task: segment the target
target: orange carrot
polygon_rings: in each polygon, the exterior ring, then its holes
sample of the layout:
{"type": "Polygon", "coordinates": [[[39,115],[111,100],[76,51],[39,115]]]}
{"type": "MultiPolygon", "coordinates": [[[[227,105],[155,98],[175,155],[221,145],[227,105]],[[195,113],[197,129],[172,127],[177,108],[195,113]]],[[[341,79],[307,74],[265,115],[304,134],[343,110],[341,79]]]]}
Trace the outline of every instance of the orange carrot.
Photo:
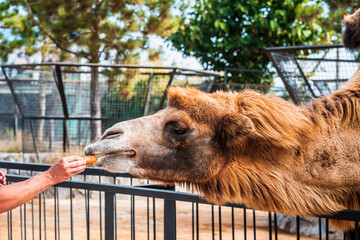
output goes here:
{"type": "Polygon", "coordinates": [[[86,160],[86,165],[91,164],[96,162],[97,160],[96,156],[92,155],[88,155],[84,157],[85,162],[86,160]]]}

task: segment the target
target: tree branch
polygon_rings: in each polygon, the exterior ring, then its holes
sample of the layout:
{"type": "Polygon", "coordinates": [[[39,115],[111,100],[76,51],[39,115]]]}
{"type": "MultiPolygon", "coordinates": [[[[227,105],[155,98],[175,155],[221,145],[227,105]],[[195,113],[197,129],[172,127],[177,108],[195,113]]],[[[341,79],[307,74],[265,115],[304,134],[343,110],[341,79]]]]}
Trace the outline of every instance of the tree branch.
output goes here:
{"type": "Polygon", "coordinates": [[[59,48],[64,51],[76,55],[74,56],[79,56],[79,54],[68,49],[62,46],[49,32],[42,27],[40,25],[36,20],[34,16],[30,6],[27,0],[24,0],[26,6],[33,22],[47,37],[51,39],[54,44],[59,48]]]}

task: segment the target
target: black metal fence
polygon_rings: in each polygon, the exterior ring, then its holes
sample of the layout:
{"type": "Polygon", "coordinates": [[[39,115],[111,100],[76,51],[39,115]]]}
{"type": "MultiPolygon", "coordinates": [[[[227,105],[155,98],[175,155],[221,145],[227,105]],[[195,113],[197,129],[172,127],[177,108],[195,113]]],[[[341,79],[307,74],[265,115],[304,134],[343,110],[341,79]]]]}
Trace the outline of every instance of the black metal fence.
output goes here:
{"type": "Polygon", "coordinates": [[[346,49],[340,44],[334,44],[332,45],[300,46],[286,47],[274,47],[266,49],[267,54],[276,69],[284,84],[289,94],[292,101],[296,104],[311,102],[313,98],[328,95],[337,89],[355,73],[359,66],[359,51],[350,51],[346,49]]]}
{"type": "MultiPolygon", "coordinates": [[[[1,239],[112,239],[198,239],[302,239],[302,225],[310,220],[295,216],[295,235],[290,235],[279,228],[279,221],[280,215],[273,213],[264,214],[248,208],[243,205],[230,204],[223,206],[217,206],[207,202],[195,194],[175,191],[173,186],[162,186],[151,184],[143,180],[137,180],[128,174],[113,174],[94,168],[88,168],[77,178],[82,178],[81,181],[73,179],[56,185],[29,202],[5,214],[0,215],[2,224],[0,230],[1,239]],[[258,222],[259,217],[264,222],[258,222]],[[75,194],[78,190],[79,194],[75,194]]],[[[0,168],[7,170],[8,184],[25,180],[37,173],[47,170],[51,165],[43,164],[15,163],[0,161],[0,168]]],[[[331,216],[320,216],[317,221],[318,232],[315,239],[346,239],[345,235],[334,235],[329,231],[328,219],[339,219],[349,221],[354,221],[357,227],[360,220],[360,211],[353,211],[347,210],[331,216]]],[[[359,234],[356,227],[355,234],[358,240],[359,234]]],[[[313,239],[308,237],[304,239],[313,239]]]]}

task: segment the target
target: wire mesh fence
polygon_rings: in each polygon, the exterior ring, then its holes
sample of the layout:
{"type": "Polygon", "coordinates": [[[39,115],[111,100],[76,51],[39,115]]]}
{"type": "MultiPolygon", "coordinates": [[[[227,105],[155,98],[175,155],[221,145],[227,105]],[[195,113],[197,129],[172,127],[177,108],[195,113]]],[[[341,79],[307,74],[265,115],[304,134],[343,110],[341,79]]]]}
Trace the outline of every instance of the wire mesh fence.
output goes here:
{"type": "MultiPolygon", "coordinates": [[[[135,118],[154,113],[166,106],[166,89],[169,85],[190,86],[206,91],[210,91],[220,74],[211,72],[179,68],[153,67],[126,65],[70,64],[61,63],[46,64],[8,65],[1,65],[0,84],[0,116],[5,120],[0,122],[5,129],[13,129],[14,133],[20,136],[21,141],[15,141],[16,149],[22,149],[23,153],[35,153],[38,161],[41,153],[52,152],[81,153],[85,145],[89,144],[93,127],[92,122],[98,122],[102,132],[117,122],[135,118]],[[91,101],[96,101],[99,109],[94,116],[91,107],[91,101]],[[93,78],[97,79],[98,86],[92,86],[93,78]],[[19,116],[21,120],[17,121],[15,116],[19,116]]],[[[9,133],[4,131],[4,139],[9,139],[9,133]]]]}
{"type": "Polygon", "coordinates": [[[311,102],[315,98],[330,94],[336,90],[355,73],[359,65],[359,52],[353,52],[346,49],[341,45],[333,45],[306,46],[292,47],[282,47],[266,48],[267,54],[271,60],[283,82],[293,102],[298,104],[311,102]]]}

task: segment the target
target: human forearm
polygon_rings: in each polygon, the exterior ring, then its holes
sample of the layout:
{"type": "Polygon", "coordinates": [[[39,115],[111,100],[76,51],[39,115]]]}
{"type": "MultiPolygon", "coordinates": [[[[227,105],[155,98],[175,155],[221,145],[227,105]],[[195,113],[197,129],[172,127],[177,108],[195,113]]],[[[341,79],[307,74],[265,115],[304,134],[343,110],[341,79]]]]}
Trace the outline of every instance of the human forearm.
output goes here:
{"type": "Polygon", "coordinates": [[[56,183],[49,173],[49,171],[46,171],[25,181],[12,184],[0,187],[0,214],[14,208],[25,203],[33,198],[37,195],[56,183]]]}
{"type": "MultiPolygon", "coordinates": [[[[86,163],[87,162],[80,157],[76,156],[70,156],[64,158],[60,160],[50,168],[46,171],[25,181],[5,186],[0,188],[0,213],[7,211],[25,203],[51,186],[60,182],[62,182],[79,173],[85,170],[86,163]]],[[[5,183],[5,178],[3,178],[1,182],[5,183]]]]}

